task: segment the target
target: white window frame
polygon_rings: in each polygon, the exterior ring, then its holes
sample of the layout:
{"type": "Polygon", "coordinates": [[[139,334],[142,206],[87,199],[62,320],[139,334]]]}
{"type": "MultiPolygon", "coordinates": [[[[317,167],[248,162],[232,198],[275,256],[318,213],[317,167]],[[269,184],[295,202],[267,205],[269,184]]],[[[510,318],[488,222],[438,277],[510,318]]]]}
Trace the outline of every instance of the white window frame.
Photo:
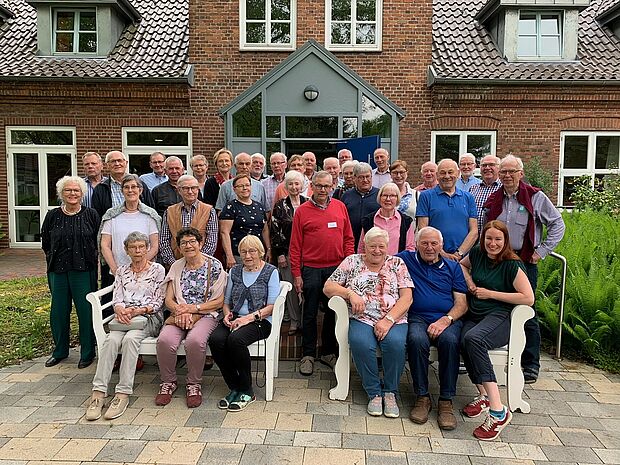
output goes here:
{"type": "MultiPolygon", "coordinates": [[[[436,156],[436,138],[438,135],[443,136],[459,136],[459,156],[467,152],[467,136],[474,135],[486,135],[491,137],[491,151],[490,155],[496,155],[497,139],[497,132],[493,130],[472,130],[464,131],[442,130],[431,131],[431,161],[437,163],[436,156]]],[[[478,165],[473,173],[477,176],[480,176],[480,168],[478,165]]]]}
{"type": "MultiPolygon", "coordinates": [[[[266,16],[265,21],[265,43],[246,43],[246,0],[239,0],[239,44],[240,50],[267,51],[280,51],[284,50],[288,51],[296,49],[297,0],[290,0],[290,12],[291,16],[290,21],[276,20],[271,20],[271,0],[263,0],[265,3],[265,12],[266,16]],[[290,44],[271,43],[271,23],[285,23],[290,22],[290,44]]],[[[254,19],[249,22],[257,22],[254,19]]]]}
{"type": "Polygon", "coordinates": [[[518,60],[561,60],[563,55],[564,39],[564,32],[565,28],[564,21],[565,14],[561,11],[546,11],[522,9],[524,10],[519,10],[517,18],[517,34],[516,55],[518,60]],[[559,33],[559,55],[543,55],[540,53],[541,47],[541,40],[542,36],[540,27],[541,15],[558,15],[559,33]],[[519,55],[519,39],[521,35],[519,32],[519,23],[521,19],[521,14],[530,14],[536,16],[536,45],[537,53],[534,55],[519,55]]]}
{"type": "Polygon", "coordinates": [[[86,56],[95,56],[98,54],[99,46],[99,41],[98,26],[99,24],[97,8],[78,8],[74,9],[62,8],[56,8],[52,10],[52,38],[52,52],[54,55],[69,56],[75,55],[86,56]],[[56,50],[56,36],[58,32],[63,33],[73,33],[73,52],[62,52],[56,50]],[[79,52],[79,37],[81,33],[95,34],[97,49],[95,52],[79,52]],[[74,17],[74,27],[73,31],[57,31],[57,15],[59,12],[64,13],[73,13],[74,17]],[[96,27],[95,31],[80,31],[79,26],[80,28],[79,14],[82,12],[94,12],[96,20],[96,27]]]}
{"type": "Polygon", "coordinates": [[[193,151],[192,128],[162,127],[122,127],[122,139],[123,153],[128,157],[128,170],[131,170],[131,155],[141,155],[150,154],[157,151],[161,151],[166,156],[175,155],[182,159],[185,168],[188,174],[193,174],[189,165],[193,151]],[[139,132],[151,132],[188,133],[188,142],[187,146],[168,146],[146,145],[127,145],[128,133],[137,133],[139,132]]]}
{"type": "Polygon", "coordinates": [[[383,0],[376,0],[376,39],[375,44],[355,44],[355,40],[356,36],[355,32],[357,23],[356,16],[356,9],[357,5],[356,0],[351,0],[351,43],[347,44],[331,44],[332,21],[331,16],[332,4],[332,0],[325,0],[325,45],[328,50],[333,51],[357,51],[361,52],[372,51],[382,51],[382,23],[383,0]]]}
{"type": "Polygon", "coordinates": [[[51,153],[71,154],[71,175],[77,175],[77,145],[76,128],[71,126],[7,126],[5,131],[7,152],[7,179],[9,215],[9,247],[14,248],[41,248],[41,241],[31,242],[18,241],[16,220],[18,211],[39,211],[40,217],[40,225],[42,225],[46,214],[55,206],[49,206],[48,191],[49,184],[47,178],[47,159],[46,154],[51,153]],[[39,177],[39,206],[24,206],[16,207],[15,203],[14,180],[13,176],[14,170],[13,153],[25,152],[36,153],[38,157],[39,177]],[[11,144],[11,135],[12,131],[72,131],[73,145],[51,145],[11,144]]]}
{"type": "Polygon", "coordinates": [[[590,184],[593,188],[596,175],[619,174],[620,170],[618,168],[612,169],[603,169],[595,167],[596,157],[596,138],[599,136],[610,137],[620,137],[620,131],[562,131],[560,137],[559,177],[558,184],[558,205],[563,204],[564,198],[564,180],[568,177],[578,177],[587,175],[591,178],[590,184]],[[588,146],[587,153],[586,168],[578,168],[564,169],[565,139],[566,136],[584,136],[588,137],[588,146]]]}

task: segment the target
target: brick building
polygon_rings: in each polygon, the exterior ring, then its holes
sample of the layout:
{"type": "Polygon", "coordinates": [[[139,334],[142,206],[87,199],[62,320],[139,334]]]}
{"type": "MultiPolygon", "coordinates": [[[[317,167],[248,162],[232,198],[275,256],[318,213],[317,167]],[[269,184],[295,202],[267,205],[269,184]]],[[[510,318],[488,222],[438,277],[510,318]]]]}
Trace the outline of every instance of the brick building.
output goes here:
{"type": "Polygon", "coordinates": [[[147,171],[147,155],[156,149],[185,158],[199,153],[209,156],[224,144],[234,150],[296,153],[310,148],[321,157],[334,152],[339,141],[376,135],[394,158],[406,158],[412,165],[409,176],[417,181],[419,164],[431,158],[458,157],[458,153],[540,155],[559,180],[555,194],[561,203],[575,175],[601,176],[618,166],[620,133],[620,2],[616,0],[323,0],[254,0],[153,2],[145,0],[0,0],[0,163],[0,223],[7,236],[1,246],[38,247],[38,227],[47,210],[55,205],[54,183],[62,174],[78,173],[82,153],[93,150],[103,154],[114,148],[128,153],[132,172],[147,171]]]}

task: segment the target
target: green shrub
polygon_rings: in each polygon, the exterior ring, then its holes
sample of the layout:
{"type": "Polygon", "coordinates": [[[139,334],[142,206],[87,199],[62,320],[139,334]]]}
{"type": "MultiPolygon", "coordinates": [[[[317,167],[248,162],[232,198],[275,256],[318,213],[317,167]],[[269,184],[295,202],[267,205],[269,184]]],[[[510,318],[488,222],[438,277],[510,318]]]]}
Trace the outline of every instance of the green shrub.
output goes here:
{"type": "Polygon", "coordinates": [[[540,156],[534,156],[524,163],[525,180],[530,184],[541,189],[549,196],[551,195],[553,188],[553,172],[549,170],[542,165],[542,160],[540,156]]]}
{"type": "Polygon", "coordinates": [[[591,177],[586,175],[581,177],[575,181],[574,191],[570,198],[575,203],[575,207],[581,210],[585,209],[589,209],[606,212],[615,215],[620,214],[620,176],[617,174],[604,175],[602,179],[596,178],[594,184],[594,189],[591,185],[591,177]]]}

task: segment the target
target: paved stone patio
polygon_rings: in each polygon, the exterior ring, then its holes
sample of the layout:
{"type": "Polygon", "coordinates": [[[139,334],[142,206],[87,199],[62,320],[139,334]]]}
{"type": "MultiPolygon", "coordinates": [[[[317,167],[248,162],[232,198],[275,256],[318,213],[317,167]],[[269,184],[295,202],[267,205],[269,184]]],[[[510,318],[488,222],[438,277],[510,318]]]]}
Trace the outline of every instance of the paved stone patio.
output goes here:
{"type": "MultiPolygon", "coordinates": [[[[400,419],[372,418],[365,413],[366,398],[356,375],[352,379],[352,393],[346,402],[329,401],[328,391],[335,381],[330,370],[320,365],[313,376],[306,378],[297,374],[295,362],[282,361],[273,402],[264,402],[264,389],[257,389],[258,400],[243,412],[231,413],[216,409],[216,401],[227,392],[217,368],[205,373],[203,384],[204,404],[192,411],[184,405],[184,367],[179,370],[181,384],[170,405],[156,408],[153,401],[158,385],[158,371],[153,357],[146,357],[146,368],[136,375],[135,393],[127,412],[117,420],[88,422],[82,416],[90,394],[94,365],[84,370],[77,370],[77,354],[74,350],[68,360],[52,368],[43,367],[44,358],[0,370],[0,465],[47,464],[216,464],[269,465],[283,463],[294,465],[354,464],[361,465],[449,464],[496,465],[556,464],[620,464],[620,377],[581,364],[544,359],[541,380],[525,389],[532,406],[531,414],[516,414],[498,442],[479,442],[472,437],[472,430],[481,420],[458,417],[459,425],[454,432],[442,432],[437,428],[435,409],[427,425],[415,425],[406,418],[413,399],[407,372],[403,375],[400,419]]],[[[466,377],[461,375],[456,407],[461,408],[475,392],[466,377]]],[[[437,393],[437,379],[432,372],[432,393],[437,393]]]]}

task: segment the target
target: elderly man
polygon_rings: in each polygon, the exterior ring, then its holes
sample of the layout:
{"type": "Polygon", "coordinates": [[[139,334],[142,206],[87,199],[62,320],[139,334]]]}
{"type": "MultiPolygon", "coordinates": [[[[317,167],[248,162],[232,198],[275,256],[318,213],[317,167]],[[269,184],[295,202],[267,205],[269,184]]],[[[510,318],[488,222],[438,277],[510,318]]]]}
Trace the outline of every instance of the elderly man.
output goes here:
{"type": "Polygon", "coordinates": [[[176,234],[181,228],[192,227],[197,229],[205,239],[201,250],[204,254],[213,255],[216,249],[218,234],[218,220],[215,208],[198,200],[199,188],[199,182],[192,175],[182,175],[177,182],[177,188],[181,197],[182,201],[167,208],[162,219],[162,227],[159,239],[159,248],[160,256],[164,266],[168,269],[177,259],[181,258],[181,253],[176,241],[176,234]]]}
{"type": "Polygon", "coordinates": [[[389,154],[387,150],[383,148],[378,148],[374,151],[373,156],[374,160],[377,167],[372,171],[372,186],[377,188],[381,188],[385,183],[392,181],[389,169],[390,162],[390,158],[389,154]]]}
{"type": "MultiPolygon", "coordinates": [[[[215,207],[219,212],[231,201],[236,198],[231,179],[225,182],[221,185],[215,207]]],[[[262,204],[267,211],[271,211],[272,205],[268,205],[263,185],[258,181],[254,179],[251,179],[251,198],[256,201],[262,204]]],[[[246,174],[250,175],[252,159],[250,155],[244,152],[242,152],[236,155],[234,162],[236,174],[246,174]]]]}
{"type": "MultiPolygon", "coordinates": [[[[109,173],[109,177],[100,182],[94,189],[91,201],[93,207],[99,214],[102,218],[109,208],[118,206],[124,202],[124,197],[121,186],[121,182],[127,171],[128,161],[126,155],[119,151],[112,151],[106,154],[105,161],[109,173]]],[[[140,198],[141,202],[148,206],[152,206],[151,196],[148,188],[144,188],[140,198]]]]}
{"type": "Polygon", "coordinates": [[[165,172],[165,163],[166,157],[162,152],[156,151],[151,154],[149,160],[149,165],[153,172],[141,175],[140,179],[151,191],[161,184],[165,183],[169,179],[165,172]]]}
{"type": "Polygon", "coordinates": [[[361,161],[353,169],[355,187],[349,190],[343,194],[341,199],[347,208],[354,236],[355,243],[357,246],[361,234],[362,224],[362,219],[369,214],[376,212],[379,208],[378,199],[377,200],[378,189],[372,186],[372,169],[370,165],[361,161]]]}
{"type": "Polygon", "coordinates": [[[264,172],[266,159],[262,154],[257,152],[251,155],[251,161],[250,176],[257,181],[261,181],[267,177],[264,172]]]}
{"type": "Polygon", "coordinates": [[[279,152],[274,152],[269,159],[272,175],[261,181],[265,191],[266,203],[265,208],[269,210],[273,207],[276,189],[282,182],[286,173],[287,159],[286,154],[279,152]]]}
{"type": "Polygon", "coordinates": [[[315,153],[308,151],[302,154],[304,162],[305,168],[305,175],[307,179],[311,181],[316,173],[317,163],[315,153]]]}
{"type": "Polygon", "coordinates": [[[337,156],[338,160],[342,169],[342,165],[347,161],[353,160],[353,156],[351,151],[348,149],[342,149],[338,151],[337,156]]]}
{"type": "Polygon", "coordinates": [[[333,157],[326,157],[323,162],[323,170],[328,172],[331,175],[333,180],[332,185],[332,190],[331,194],[333,194],[334,190],[344,185],[344,181],[340,177],[340,164],[337,158],[333,157]]]}
{"type": "Polygon", "coordinates": [[[312,180],[312,197],[297,209],[294,216],[289,251],[291,268],[296,292],[303,292],[304,300],[302,337],[303,345],[299,372],[307,377],[313,373],[317,342],[317,317],[319,302],[323,303],[324,316],[322,330],[322,347],[320,361],[333,368],[337,359],[337,342],[335,336],[335,313],[327,306],[327,299],[323,291],[324,284],[344,258],[354,252],[353,236],[346,207],[340,201],[329,198],[332,185],[332,176],[325,171],[319,171],[312,180]]]}
{"type": "Polygon", "coordinates": [[[182,160],[178,157],[174,156],[170,156],[165,160],[164,167],[168,179],[165,183],[161,184],[154,189],[152,193],[154,208],[161,217],[169,206],[179,202],[182,200],[177,188],[178,179],[184,174],[185,170],[182,160]]]}
{"type": "Polygon", "coordinates": [[[403,259],[414,282],[414,299],[408,314],[409,327],[407,341],[408,355],[415,392],[417,399],[410,413],[410,420],[421,425],[426,422],[432,406],[428,386],[429,351],[432,344],[438,348],[440,392],[438,402],[438,424],[441,429],[451,430],[456,428],[457,422],[453,412],[452,400],[456,393],[456,387],[459,370],[460,353],[459,349],[462,324],[461,318],[467,310],[466,292],[467,288],[463,273],[458,263],[441,257],[443,238],[440,231],[432,227],[424,227],[419,230],[416,236],[416,252],[405,251],[396,255],[403,259]]]}
{"type": "Polygon", "coordinates": [[[480,179],[476,178],[473,174],[476,167],[476,160],[474,155],[470,153],[464,153],[459,159],[459,163],[460,175],[457,181],[456,187],[464,191],[470,191],[471,187],[481,182],[480,179]]]}
{"type": "Polygon", "coordinates": [[[423,180],[423,183],[415,187],[415,190],[421,192],[430,189],[434,188],[437,184],[437,165],[433,162],[429,161],[424,163],[421,167],[421,172],[423,180]]]}
{"type": "MultiPolygon", "coordinates": [[[[564,236],[565,226],[561,215],[541,189],[531,186],[523,181],[523,163],[521,159],[512,155],[508,155],[500,161],[499,174],[503,187],[491,195],[485,204],[485,222],[496,219],[503,221],[508,228],[511,246],[523,261],[527,275],[533,290],[536,290],[538,274],[537,263],[553,251],[564,236]],[[543,226],[546,226],[547,234],[543,238],[543,226]]],[[[538,378],[540,366],[540,331],[537,315],[525,323],[526,344],[521,359],[521,363],[526,383],[534,383],[538,378]]]]}
{"type": "Polygon", "coordinates": [[[100,155],[95,152],[87,152],[82,156],[83,169],[86,176],[83,178],[87,186],[87,191],[83,197],[82,204],[87,207],[92,207],[92,196],[96,186],[106,178],[102,176],[103,166],[103,161],[100,155]]]}
{"type": "Polygon", "coordinates": [[[459,175],[459,170],[456,162],[450,159],[443,159],[438,166],[438,185],[431,189],[423,191],[420,195],[417,206],[416,213],[418,228],[420,229],[426,226],[432,226],[441,231],[444,238],[442,256],[452,260],[458,261],[466,255],[478,239],[477,213],[473,196],[469,193],[456,188],[456,181],[459,175]]]}
{"type": "Polygon", "coordinates": [[[482,177],[481,183],[471,186],[469,191],[474,198],[476,205],[478,217],[478,232],[481,233],[484,225],[484,211],[483,206],[491,194],[492,194],[501,188],[502,184],[499,178],[499,167],[500,159],[494,155],[486,155],[481,161],[481,165],[480,165],[482,177]]]}

